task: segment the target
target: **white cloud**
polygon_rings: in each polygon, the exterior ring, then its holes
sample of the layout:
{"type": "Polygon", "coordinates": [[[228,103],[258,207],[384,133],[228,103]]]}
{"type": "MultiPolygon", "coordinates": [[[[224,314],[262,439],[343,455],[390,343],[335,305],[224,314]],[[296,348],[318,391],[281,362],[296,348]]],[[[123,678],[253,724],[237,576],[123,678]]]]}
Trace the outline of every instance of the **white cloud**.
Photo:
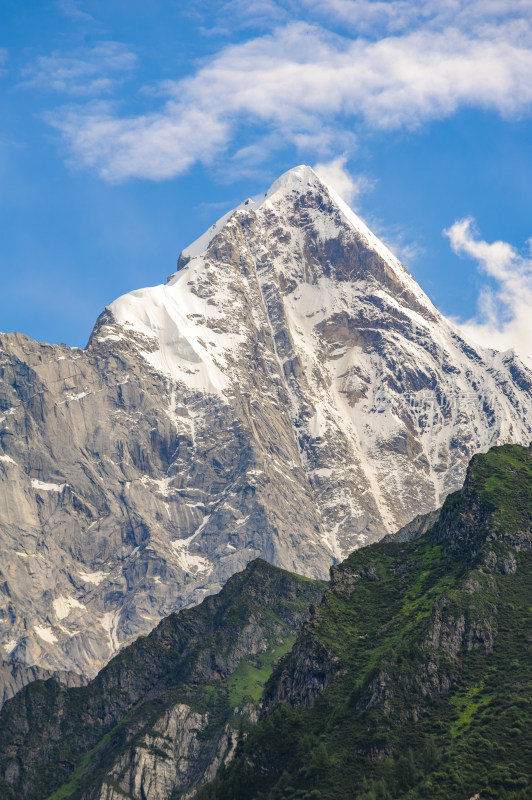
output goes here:
{"type": "Polygon", "coordinates": [[[104,179],[114,181],[133,176],[155,180],[162,180],[185,171],[197,161],[208,161],[223,147],[228,137],[227,122],[212,117],[202,109],[191,108],[180,113],[173,114],[172,103],[168,103],[163,113],[120,119],[113,116],[110,105],[101,103],[89,106],[83,117],[77,109],[62,112],[60,120],[49,115],[48,119],[52,125],[60,128],[63,135],[69,143],[76,158],[89,167],[95,167],[104,179]]]}
{"type": "Polygon", "coordinates": [[[480,344],[502,350],[513,349],[524,357],[532,357],[532,257],[519,254],[509,243],[501,241],[489,243],[478,238],[475,233],[473,220],[469,218],[457,221],[445,232],[455,253],[473,258],[478,262],[481,270],[495,282],[495,288],[487,285],[482,288],[479,299],[477,316],[460,325],[466,334],[480,344]]]}
{"type": "Polygon", "coordinates": [[[245,131],[245,153],[265,160],[274,148],[291,144],[306,158],[327,161],[353,148],[357,138],[370,130],[415,129],[432,120],[445,118],[464,106],[490,110],[510,118],[529,113],[532,107],[532,27],[524,3],[508,0],[508,13],[504,17],[501,2],[485,0],[468,4],[456,1],[415,3],[399,0],[389,3],[336,0],[333,7],[357,15],[359,29],[372,20],[377,8],[382,10],[385,28],[388,7],[396,9],[396,31],[379,38],[338,36],[317,25],[294,21],[266,35],[224,48],[185,79],[160,83],[161,108],[130,116],[122,116],[108,108],[103,115],[92,107],[57,111],[47,119],[62,133],[76,163],[94,168],[107,180],[118,181],[135,176],[159,180],[176,176],[196,162],[209,162],[225,151],[235,149],[241,133],[245,131]]]}
{"type": "Polygon", "coordinates": [[[324,182],[332,187],[347,203],[354,204],[361,194],[371,188],[372,182],[367,178],[363,176],[353,176],[346,168],[347,156],[340,156],[330,161],[317,163],[314,167],[315,171],[324,182]]]}
{"type": "Polygon", "coordinates": [[[132,70],[136,66],[137,57],[121,43],[110,41],[103,41],[89,48],[84,47],[67,54],[53,53],[49,56],[39,57],[35,63],[25,69],[23,73],[24,80],[21,86],[49,91],[63,92],[75,95],[104,94],[110,92],[113,86],[113,80],[110,75],[132,70]]]}

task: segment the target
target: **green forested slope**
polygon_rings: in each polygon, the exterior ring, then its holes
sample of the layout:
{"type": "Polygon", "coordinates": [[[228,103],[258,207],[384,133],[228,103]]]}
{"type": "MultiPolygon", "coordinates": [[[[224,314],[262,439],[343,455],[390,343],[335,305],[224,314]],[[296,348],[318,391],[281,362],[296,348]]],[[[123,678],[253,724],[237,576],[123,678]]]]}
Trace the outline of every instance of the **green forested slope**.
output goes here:
{"type": "Polygon", "coordinates": [[[472,459],[463,490],[449,497],[434,528],[417,541],[374,545],[355,552],[333,572],[333,584],[267,686],[266,699],[270,709],[241,745],[237,758],[218,780],[199,792],[200,800],[294,799],[357,800],[424,798],[447,800],[532,798],[532,450],[517,446],[503,446],[472,459]]]}

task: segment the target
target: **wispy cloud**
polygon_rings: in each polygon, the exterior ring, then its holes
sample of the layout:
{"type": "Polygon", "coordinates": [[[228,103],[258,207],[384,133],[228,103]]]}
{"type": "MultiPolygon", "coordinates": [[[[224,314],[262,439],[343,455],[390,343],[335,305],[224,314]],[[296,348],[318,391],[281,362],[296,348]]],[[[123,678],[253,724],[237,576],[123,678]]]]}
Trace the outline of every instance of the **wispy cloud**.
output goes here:
{"type": "Polygon", "coordinates": [[[494,281],[495,287],[487,285],[482,288],[478,303],[478,312],[475,318],[469,320],[461,325],[465,333],[480,344],[501,350],[514,349],[523,356],[532,357],[532,256],[519,254],[514,247],[503,241],[489,243],[479,238],[474,228],[474,221],[470,218],[457,221],[444,233],[449,238],[452,248],[457,254],[470,257],[477,261],[482,272],[494,281]]]}
{"type": "Polygon", "coordinates": [[[408,268],[420,261],[426,252],[425,248],[418,239],[419,231],[404,227],[398,224],[383,223],[382,219],[376,218],[372,215],[365,220],[372,231],[374,231],[394,255],[408,268]]]}
{"type": "Polygon", "coordinates": [[[96,169],[103,178],[112,182],[131,177],[147,178],[153,180],[162,180],[184,172],[199,160],[207,163],[226,143],[229,136],[229,127],[227,122],[212,115],[203,109],[190,108],[174,114],[171,103],[167,104],[164,112],[129,118],[125,120],[115,117],[109,104],[98,103],[88,106],[85,112],[74,109],[63,111],[59,117],[50,114],[46,117],[50,123],[59,129],[70,146],[75,161],[96,169]]]}
{"type": "Polygon", "coordinates": [[[227,0],[221,3],[216,0],[212,2],[205,2],[202,7],[195,3],[195,12],[204,19],[204,23],[199,29],[201,33],[208,36],[217,35],[233,36],[235,31],[245,31],[251,29],[263,29],[267,30],[290,21],[293,9],[293,3],[276,0],[227,0]]]}
{"type": "MultiPolygon", "coordinates": [[[[314,15],[316,19],[326,19],[330,24],[336,22],[360,35],[381,37],[387,34],[396,34],[417,29],[432,30],[440,30],[450,27],[471,33],[478,33],[480,25],[486,33],[487,26],[495,26],[513,19],[518,20],[520,24],[530,16],[530,0],[331,0],[326,4],[318,0],[301,0],[301,5],[314,15]]],[[[279,1],[285,6],[291,3],[279,1]]]]}
{"type": "Polygon", "coordinates": [[[56,0],[56,5],[60,12],[66,16],[77,20],[90,22],[94,19],[91,15],[80,8],[80,3],[76,2],[76,0],[56,0]]]}
{"type": "Polygon", "coordinates": [[[7,70],[3,68],[3,66],[6,62],[8,60],[9,54],[8,50],[5,48],[0,48],[0,77],[3,77],[6,73],[7,75],[7,70]]]}
{"type": "Polygon", "coordinates": [[[48,56],[42,56],[24,70],[22,86],[41,90],[66,93],[74,95],[105,94],[111,91],[117,74],[131,71],[136,65],[137,57],[121,43],[110,41],[96,43],[91,48],[83,47],[66,54],[55,52],[48,56]]]}
{"type": "Polygon", "coordinates": [[[346,168],[347,156],[343,155],[327,162],[320,162],[314,165],[314,169],[321,179],[330,186],[350,205],[360,214],[362,214],[366,223],[405,265],[409,265],[416,261],[424,252],[423,248],[416,242],[414,232],[405,230],[401,225],[384,224],[382,220],[372,214],[368,216],[362,212],[360,207],[363,195],[375,188],[376,181],[363,175],[354,175],[346,168]]]}
{"type": "Polygon", "coordinates": [[[373,182],[365,176],[353,176],[346,167],[347,156],[343,155],[327,162],[319,162],[314,166],[314,170],[324,182],[330,186],[349,204],[354,205],[360,196],[373,187],[373,182]]]}
{"type": "MultiPolygon", "coordinates": [[[[333,0],[331,15],[350,19],[354,32],[348,36],[335,34],[321,24],[293,21],[265,35],[224,48],[185,79],[160,83],[161,107],[126,117],[112,109],[76,108],[58,110],[47,118],[60,131],[76,163],[94,168],[110,182],[138,177],[160,180],[177,176],[196,162],[206,163],[227,150],[233,158],[241,135],[245,130],[245,152],[238,149],[238,157],[266,159],[274,148],[291,144],[307,157],[325,162],[352,151],[359,137],[372,130],[415,129],[433,120],[448,117],[463,107],[481,108],[510,118],[529,113],[532,107],[532,28],[529,2],[488,0],[467,3],[450,0],[420,3],[398,0],[388,3],[363,0],[333,0]],[[377,24],[377,11],[380,15],[380,36],[365,34],[377,24]]],[[[42,69],[43,81],[56,74],[56,84],[62,84],[61,70],[42,69]]],[[[314,0],[304,0],[310,14],[318,14],[314,0]]],[[[292,3],[278,3],[285,12],[292,3]]],[[[104,78],[98,73],[93,79],[95,83],[104,78]]],[[[74,77],[70,84],[82,86],[74,77]]]]}

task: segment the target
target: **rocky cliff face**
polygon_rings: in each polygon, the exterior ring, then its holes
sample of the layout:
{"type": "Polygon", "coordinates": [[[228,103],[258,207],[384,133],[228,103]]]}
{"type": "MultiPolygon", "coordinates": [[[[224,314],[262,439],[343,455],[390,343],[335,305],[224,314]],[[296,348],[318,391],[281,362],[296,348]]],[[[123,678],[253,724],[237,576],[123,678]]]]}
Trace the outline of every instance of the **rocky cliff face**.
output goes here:
{"type": "Polygon", "coordinates": [[[43,800],[58,789],[60,797],[81,800],[168,800],[172,797],[190,797],[198,785],[215,777],[219,767],[233,756],[242,728],[257,718],[259,696],[276,660],[289,649],[312,602],[319,600],[326,585],[282,571],[258,559],[230,579],[219,594],[206,598],[201,605],[169,616],[150,634],[121,651],[89,685],[69,690],[54,680],[33,682],[6,703],[0,714],[0,799],[43,800]]]}
{"type": "Polygon", "coordinates": [[[189,705],[181,703],[169,708],[145,735],[131,747],[130,751],[118,757],[104,780],[92,789],[81,791],[80,796],[85,800],[130,800],[134,798],[141,800],[167,800],[176,791],[181,792],[180,797],[186,800],[195,795],[195,784],[213,779],[221,765],[229,762],[234,754],[237,743],[237,731],[228,723],[215,733],[208,730],[209,713],[201,714],[191,709],[189,705]]]}
{"type": "Polygon", "coordinates": [[[101,314],[85,350],[43,345],[18,334],[0,335],[0,548],[0,641],[5,658],[50,670],[66,670],[92,676],[120,647],[153,628],[161,617],[217,590],[233,573],[257,556],[308,576],[326,576],[330,563],[441,505],[443,498],[460,484],[470,455],[497,443],[531,439],[532,376],[511,352],[502,354],[469,345],[437,311],[405,269],[330,189],[307,167],[297,167],[278,180],[261,200],[245,202],[181,254],[177,272],[163,285],[135,291],[117,300],[101,314]]]}

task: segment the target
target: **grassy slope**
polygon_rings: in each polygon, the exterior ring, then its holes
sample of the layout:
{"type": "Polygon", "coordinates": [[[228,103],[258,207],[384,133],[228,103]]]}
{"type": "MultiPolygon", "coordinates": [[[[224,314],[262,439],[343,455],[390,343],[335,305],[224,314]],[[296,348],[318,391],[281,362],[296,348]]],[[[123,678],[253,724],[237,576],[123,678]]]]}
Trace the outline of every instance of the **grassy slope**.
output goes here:
{"type": "Polygon", "coordinates": [[[516,552],[515,545],[532,526],[532,457],[529,449],[505,445],[473,460],[464,491],[449,497],[443,511],[444,526],[414,542],[371,546],[352,554],[337,570],[334,585],[312,620],[312,636],[342,662],[342,670],[309,710],[286,704],[267,715],[246,740],[242,754],[220,780],[200,793],[201,800],[245,798],[345,800],[409,799],[466,800],[480,793],[480,798],[531,798],[532,752],[532,553],[526,549],[516,552]],[[367,576],[350,583],[349,578],[358,573],[367,576]]]}

